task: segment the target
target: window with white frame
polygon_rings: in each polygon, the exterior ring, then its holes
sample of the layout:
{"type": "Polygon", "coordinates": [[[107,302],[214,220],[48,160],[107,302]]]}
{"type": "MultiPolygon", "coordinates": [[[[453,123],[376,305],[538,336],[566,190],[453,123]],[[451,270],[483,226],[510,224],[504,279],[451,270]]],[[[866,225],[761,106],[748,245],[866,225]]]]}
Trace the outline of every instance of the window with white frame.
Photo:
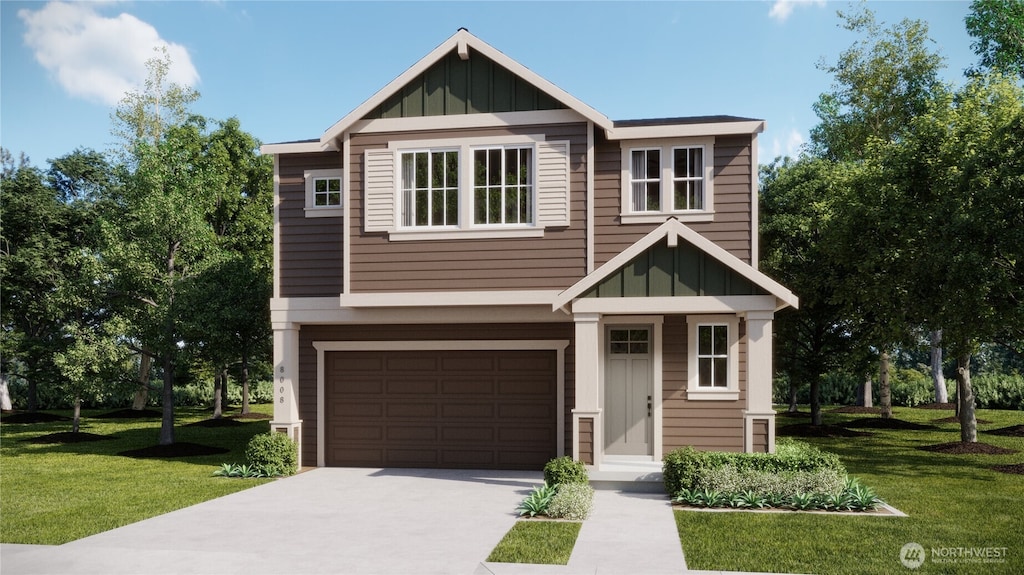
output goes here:
{"type": "Polygon", "coordinates": [[[739,321],[736,316],[722,315],[720,316],[691,316],[687,317],[688,331],[688,400],[739,400],[739,321]]]}
{"type": "Polygon", "coordinates": [[[676,217],[684,221],[710,221],[713,217],[713,168],[712,163],[714,138],[687,138],[678,140],[657,140],[622,142],[622,223],[653,223],[663,221],[670,217],[676,217]]]}
{"type": "Polygon", "coordinates": [[[457,227],[459,220],[459,152],[455,150],[421,150],[401,153],[401,165],[402,225],[406,227],[457,227]]]}
{"type": "Polygon", "coordinates": [[[306,204],[306,217],[334,217],[343,215],[343,190],[344,186],[342,169],[323,169],[321,170],[308,170],[304,172],[306,204]]]}
{"type": "Polygon", "coordinates": [[[533,147],[518,146],[516,147],[491,147],[474,149],[474,224],[533,224],[534,191],[533,180],[533,147]]]}

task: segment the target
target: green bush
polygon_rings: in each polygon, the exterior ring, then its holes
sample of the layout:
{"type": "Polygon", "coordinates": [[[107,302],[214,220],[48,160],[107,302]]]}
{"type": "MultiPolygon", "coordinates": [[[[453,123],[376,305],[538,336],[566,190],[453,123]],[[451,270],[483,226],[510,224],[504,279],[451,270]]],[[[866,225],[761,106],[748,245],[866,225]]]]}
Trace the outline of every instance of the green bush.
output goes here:
{"type": "Polygon", "coordinates": [[[734,465],[726,465],[708,470],[700,475],[695,488],[732,494],[749,492],[762,496],[773,494],[816,493],[827,494],[840,492],[843,488],[847,478],[845,473],[831,468],[822,468],[812,471],[796,471],[774,472],[752,469],[739,472],[734,465]]]}
{"type": "Polygon", "coordinates": [[[297,444],[285,434],[281,433],[268,432],[253,436],[246,448],[246,456],[252,466],[264,475],[269,477],[292,475],[297,471],[298,451],[297,444]]]}
{"type": "Polygon", "coordinates": [[[672,451],[663,458],[663,475],[666,491],[672,496],[681,489],[696,489],[703,476],[712,470],[726,466],[731,466],[738,472],[760,471],[770,474],[781,474],[795,472],[816,472],[820,470],[831,470],[845,478],[846,470],[836,455],[802,442],[781,440],[777,444],[775,453],[742,453],[707,451],[698,451],[689,446],[672,451]]]}
{"type": "Polygon", "coordinates": [[[568,483],[559,486],[547,509],[547,513],[550,517],[581,521],[587,518],[592,508],[594,490],[589,484],[581,483],[568,483]]]}
{"type": "Polygon", "coordinates": [[[546,463],[544,467],[544,479],[547,484],[552,485],[585,484],[589,484],[589,477],[583,462],[573,460],[570,456],[563,456],[551,460],[546,463]]]}
{"type": "MultiPolygon", "coordinates": [[[[934,385],[931,376],[915,369],[892,368],[890,372],[891,405],[898,406],[913,407],[924,404],[935,402],[934,385]]],[[[953,382],[947,381],[947,391],[952,392],[953,382]]]]}
{"type": "Polygon", "coordinates": [[[972,378],[972,386],[975,393],[977,408],[991,409],[1024,410],[1024,376],[1017,374],[1006,374],[986,373],[972,378]]]}

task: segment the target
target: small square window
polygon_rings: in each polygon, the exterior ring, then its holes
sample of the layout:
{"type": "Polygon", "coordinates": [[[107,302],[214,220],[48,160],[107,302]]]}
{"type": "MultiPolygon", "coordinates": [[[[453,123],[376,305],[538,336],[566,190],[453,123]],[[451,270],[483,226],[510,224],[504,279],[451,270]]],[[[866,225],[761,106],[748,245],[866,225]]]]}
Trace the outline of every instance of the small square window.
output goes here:
{"type": "Polygon", "coordinates": [[[343,215],[343,179],[342,170],[334,169],[325,169],[321,170],[307,170],[304,174],[305,183],[306,217],[337,217],[343,215]]]}

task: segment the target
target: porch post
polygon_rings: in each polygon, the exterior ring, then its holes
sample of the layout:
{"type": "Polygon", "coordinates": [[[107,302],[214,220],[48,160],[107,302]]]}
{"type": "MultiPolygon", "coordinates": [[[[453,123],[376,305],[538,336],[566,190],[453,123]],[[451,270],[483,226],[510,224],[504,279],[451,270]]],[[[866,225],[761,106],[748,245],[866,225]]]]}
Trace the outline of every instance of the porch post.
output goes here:
{"type": "Polygon", "coordinates": [[[751,311],[746,314],[747,360],[747,406],[744,416],[745,451],[750,452],[755,450],[754,439],[755,428],[760,421],[762,426],[767,423],[766,450],[774,453],[775,445],[775,415],[772,402],[772,323],[774,311],[751,311]]]}
{"type": "Polygon", "coordinates": [[[299,350],[299,329],[294,323],[273,323],[274,391],[274,412],[270,427],[272,431],[286,434],[299,444],[299,466],[301,466],[301,420],[298,413],[298,372],[299,350]]]}
{"type": "Polygon", "coordinates": [[[582,459],[595,467],[600,464],[603,441],[603,427],[599,405],[600,344],[599,329],[600,314],[592,313],[574,314],[575,330],[575,401],[572,426],[572,455],[574,459],[582,459]],[[583,437],[585,445],[581,446],[581,420],[584,420],[584,428],[591,431],[588,437],[583,437]]]}

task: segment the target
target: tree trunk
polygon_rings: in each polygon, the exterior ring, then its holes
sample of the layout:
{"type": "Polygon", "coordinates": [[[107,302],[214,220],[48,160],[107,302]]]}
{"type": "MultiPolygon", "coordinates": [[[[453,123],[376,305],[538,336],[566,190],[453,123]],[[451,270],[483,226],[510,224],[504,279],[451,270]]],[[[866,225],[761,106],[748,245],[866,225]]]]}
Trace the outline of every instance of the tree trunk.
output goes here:
{"type": "Polygon", "coordinates": [[[883,351],[880,357],[880,414],[882,419],[892,419],[891,391],[889,374],[890,370],[890,357],[888,351],[883,351]]]}
{"type": "Polygon", "coordinates": [[[144,409],[148,402],[150,375],[152,361],[152,357],[145,353],[140,353],[140,364],[138,378],[137,380],[139,384],[135,392],[131,409],[136,411],[140,411],[144,409]]]}
{"type": "Polygon", "coordinates": [[[221,369],[221,378],[223,384],[221,388],[221,395],[222,405],[224,409],[229,408],[228,381],[229,383],[228,370],[226,366],[221,369]]]}
{"type": "Polygon", "coordinates": [[[6,374],[0,374],[0,410],[7,411],[11,411],[13,408],[8,387],[8,380],[6,374]]]}
{"type": "Polygon", "coordinates": [[[174,443],[174,403],[173,391],[174,369],[173,361],[169,358],[164,358],[163,363],[162,413],[162,418],[159,439],[159,445],[170,445],[174,443]]]}
{"type": "Polygon", "coordinates": [[[975,412],[975,399],[972,387],[970,369],[971,354],[964,354],[958,357],[957,384],[958,391],[959,417],[961,428],[961,441],[965,443],[977,442],[977,424],[975,412]]]}
{"type": "Polygon", "coordinates": [[[941,345],[942,337],[942,330],[935,330],[930,333],[931,351],[930,362],[933,382],[935,393],[935,403],[948,403],[948,398],[942,366],[943,362],[943,353],[941,345]]]}
{"type": "Polygon", "coordinates": [[[873,382],[870,372],[865,377],[864,382],[860,385],[857,401],[857,405],[865,407],[873,407],[872,388],[873,382]]]}
{"type": "Polygon", "coordinates": [[[242,403],[241,408],[241,414],[245,415],[250,413],[250,394],[249,383],[248,354],[244,352],[242,356],[241,373],[241,384],[242,388],[241,395],[241,399],[242,403]]]}
{"type": "Polygon", "coordinates": [[[791,376],[789,384],[789,400],[788,413],[796,413],[798,410],[798,385],[791,376]]]}
{"type": "Polygon", "coordinates": [[[75,397],[73,404],[73,418],[72,433],[78,433],[80,429],[81,407],[81,397],[75,397]]]}
{"type": "Polygon", "coordinates": [[[820,392],[820,384],[821,378],[818,374],[812,377],[810,384],[810,398],[811,420],[811,424],[815,426],[820,426],[823,422],[821,409],[820,392]]]}
{"type": "Polygon", "coordinates": [[[30,376],[27,380],[26,399],[26,411],[30,413],[36,412],[38,408],[38,390],[35,378],[30,376]]]}
{"type": "Polygon", "coordinates": [[[223,385],[222,372],[219,368],[214,375],[213,413],[212,418],[215,419],[220,419],[223,415],[221,390],[223,385]]]}

